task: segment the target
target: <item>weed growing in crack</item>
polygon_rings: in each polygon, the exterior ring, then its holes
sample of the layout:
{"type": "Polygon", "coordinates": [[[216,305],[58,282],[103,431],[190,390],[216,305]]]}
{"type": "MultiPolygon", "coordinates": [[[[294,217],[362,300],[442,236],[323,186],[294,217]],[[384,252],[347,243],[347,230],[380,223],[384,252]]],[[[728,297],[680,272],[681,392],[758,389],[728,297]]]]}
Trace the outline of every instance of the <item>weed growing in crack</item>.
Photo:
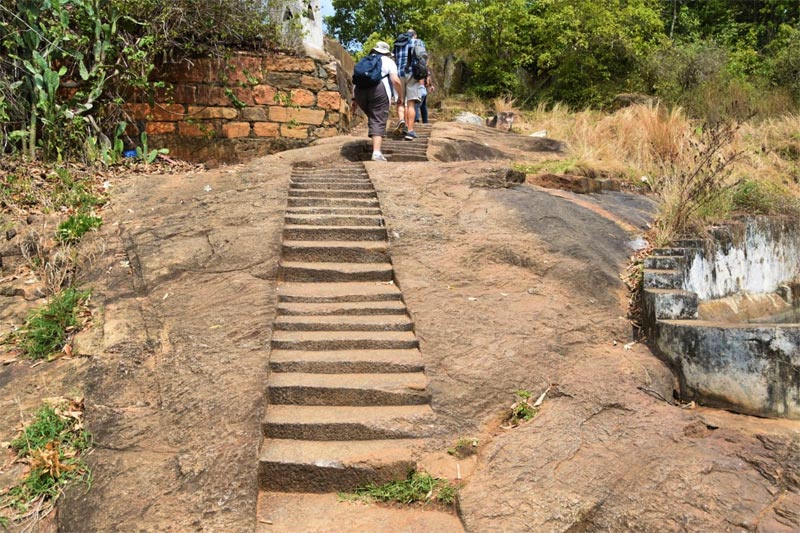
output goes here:
{"type": "MultiPolygon", "coordinates": [[[[83,400],[60,399],[52,405],[46,405],[37,412],[33,419],[11,443],[11,448],[17,452],[17,460],[28,464],[29,470],[25,476],[19,483],[0,494],[0,508],[11,508],[23,514],[37,502],[48,504],[54,503],[66,484],[72,481],[81,480],[91,484],[91,472],[79,455],[91,447],[91,435],[83,429],[83,400]]],[[[7,525],[10,517],[3,517],[7,525]]]]}
{"type": "Polygon", "coordinates": [[[411,471],[406,479],[387,483],[383,485],[372,484],[354,489],[353,494],[339,493],[341,499],[362,499],[385,502],[396,502],[404,504],[420,503],[438,503],[451,506],[455,501],[457,496],[457,487],[446,480],[434,477],[426,473],[411,471]]]}
{"type": "Polygon", "coordinates": [[[534,400],[530,391],[523,389],[515,391],[515,402],[510,406],[511,412],[506,422],[512,427],[516,427],[522,422],[531,420],[538,412],[538,408],[534,406],[534,400]]]}
{"type": "Polygon", "coordinates": [[[42,308],[34,310],[30,313],[24,327],[18,334],[20,347],[27,356],[33,359],[42,359],[47,358],[63,350],[72,336],[81,326],[82,322],[79,311],[89,298],[89,291],[80,291],[74,288],[69,288],[52,297],[50,302],[42,308]]]}
{"type": "Polygon", "coordinates": [[[461,438],[456,442],[454,446],[448,449],[447,453],[459,459],[463,459],[476,454],[478,446],[478,438],[461,438]]]}

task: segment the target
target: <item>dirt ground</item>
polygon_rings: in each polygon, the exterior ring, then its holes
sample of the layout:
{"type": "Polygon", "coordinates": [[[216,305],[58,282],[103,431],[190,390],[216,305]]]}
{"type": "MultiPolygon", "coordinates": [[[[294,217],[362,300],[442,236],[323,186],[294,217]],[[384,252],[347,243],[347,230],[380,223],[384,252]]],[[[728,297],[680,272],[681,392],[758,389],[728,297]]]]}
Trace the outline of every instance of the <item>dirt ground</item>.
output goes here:
{"type": "MultiPolygon", "coordinates": [[[[437,474],[463,478],[458,511],[466,531],[725,531],[730,530],[791,531],[800,529],[800,424],[758,419],[700,407],[684,409],[672,400],[673,375],[644,345],[633,343],[625,312],[625,290],[619,278],[637,228],[644,228],[653,208],[646,198],[619,193],[579,196],[525,184],[511,188],[474,187],[475,179],[514,160],[559,159],[559,143],[440,122],[433,129],[429,163],[366,164],[377,188],[389,230],[391,257],[420,340],[440,431],[429,440],[427,461],[437,474]],[[550,387],[537,417],[513,430],[501,427],[518,388],[538,395],[550,387]],[[445,453],[459,438],[478,440],[478,456],[458,464],[445,453]]],[[[281,228],[291,163],[301,161],[332,161],[351,153],[356,137],[341,137],[237,166],[180,176],[136,177],[112,184],[112,206],[104,213],[106,253],[94,265],[89,285],[94,288],[95,326],[78,339],[77,352],[90,356],[36,366],[21,361],[0,367],[1,442],[43,395],[80,394],[86,397],[86,423],[95,436],[92,488],[74,487],[60,503],[57,520],[60,531],[253,531],[256,527],[256,468],[281,228]]]]}

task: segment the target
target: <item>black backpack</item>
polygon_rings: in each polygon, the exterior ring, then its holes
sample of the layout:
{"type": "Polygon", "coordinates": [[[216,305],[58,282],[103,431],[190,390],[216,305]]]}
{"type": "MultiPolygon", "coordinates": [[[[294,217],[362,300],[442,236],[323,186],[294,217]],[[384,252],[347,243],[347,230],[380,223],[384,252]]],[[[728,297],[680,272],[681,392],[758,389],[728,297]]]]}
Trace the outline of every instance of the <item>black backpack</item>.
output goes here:
{"type": "Polygon", "coordinates": [[[382,56],[379,54],[371,53],[360,60],[355,66],[352,81],[356,87],[364,89],[374,87],[382,81],[383,76],[381,75],[382,69],[382,56]]]}
{"type": "Polygon", "coordinates": [[[424,44],[421,40],[417,39],[415,43],[411,48],[409,52],[409,57],[407,71],[410,71],[414,79],[418,80],[427,79],[429,72],[428,73],[427,61],[428,55],[424,44]]]}

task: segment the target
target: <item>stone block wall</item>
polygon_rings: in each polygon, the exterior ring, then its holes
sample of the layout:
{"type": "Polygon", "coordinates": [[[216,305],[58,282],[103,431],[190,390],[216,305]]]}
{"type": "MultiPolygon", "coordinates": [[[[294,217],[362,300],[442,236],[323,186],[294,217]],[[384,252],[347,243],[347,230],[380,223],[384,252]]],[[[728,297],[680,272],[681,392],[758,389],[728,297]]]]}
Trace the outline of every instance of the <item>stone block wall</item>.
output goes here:
{"type": "Polygon", "coordinates": [[[169,148],[171,157],[194,161],[237,162],[287,149],[304,146],[317,139],[336,135],[349,129],[351,121],[350,108],[350,90],[343,67],[333,58],[296,57],[277,53],[262,54],[237,54],[230,58],[200,58],[174,65],[165,65],[155,75],[153,80],[165,82],[165,87],[157,91],[153,101],[148,102],[143,98],[129,102],[124,107],[133,125],[132,137],[139,140],[142,130],[148,134],[148,148],[169,148]]]}

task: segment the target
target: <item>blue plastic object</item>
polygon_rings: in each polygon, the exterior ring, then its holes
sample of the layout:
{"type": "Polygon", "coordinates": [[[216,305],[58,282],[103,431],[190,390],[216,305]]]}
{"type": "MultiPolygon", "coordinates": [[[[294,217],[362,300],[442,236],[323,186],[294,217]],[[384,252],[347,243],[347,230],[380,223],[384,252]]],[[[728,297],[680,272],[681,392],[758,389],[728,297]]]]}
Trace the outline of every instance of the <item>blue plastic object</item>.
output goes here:
{"type": "Polygon", "coordinates": [[[126,158],[133,158],[137,157],[137,151],[135,150],[127,150],[123,152],[123,156],[126,158]]]}

